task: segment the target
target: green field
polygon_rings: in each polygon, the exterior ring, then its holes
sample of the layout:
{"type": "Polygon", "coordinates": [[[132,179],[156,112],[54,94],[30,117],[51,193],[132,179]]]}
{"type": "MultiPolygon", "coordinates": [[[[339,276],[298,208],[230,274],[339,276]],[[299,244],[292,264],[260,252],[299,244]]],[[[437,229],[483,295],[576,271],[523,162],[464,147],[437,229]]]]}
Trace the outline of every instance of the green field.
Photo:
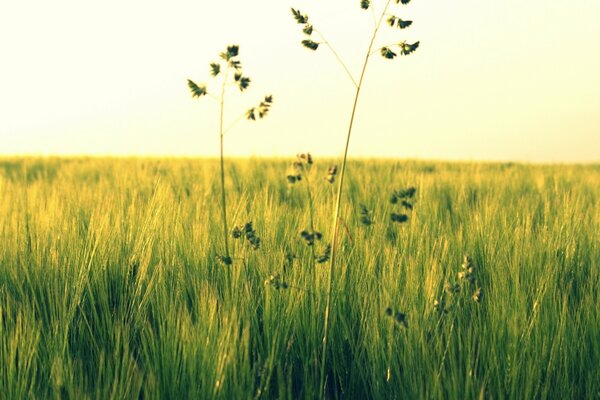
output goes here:
{"type": "MultiPolygon", "coordinates": [[[[239,160],[226,162],[230,227],[252,221],[261,245],[255,251],[244,238],[234,241],[233,265],[227,267],[216,260],[223,252],[217,160],[23,159],[0,159],[0,399],[53,398],[90,399],[318,398],[328,264],[315,265],[312,251],[299,234],[311,225],[305,180],[289,187],[285,175],[292,160],[239,160]],[[264,284],[275,273],[281,280],[264,284]]],[[[473,398],[564,399],[600,399],[600,166],[543,166],[512,164],[442,163],[351,160],[342,212],[343,222],[334,285],[326,369],[328,398],[365,399],[473,398]],[[390,203],[392,191],[415,186],[417,190],[407,223],[393,223],[389,217],[401,207],[390,203]],[[465,255],[472,256],[474,282],[459,277],[465,255]],[[372,225],[362,224],[359,203],[371,211],[372,225]],[[433,306],[435,301],[446,301],[446,313],[433,306]],[[405,314],[406,325],[394,317],[395,312],[405,314]],[[472,296],[480,288],[478,303],[472,296]]],[[[311,176],[316,230],[325,234],[314,250],[322,253],[328,240],[336,188],[324,180],[330,161],[316,160],[311,176]]]]}

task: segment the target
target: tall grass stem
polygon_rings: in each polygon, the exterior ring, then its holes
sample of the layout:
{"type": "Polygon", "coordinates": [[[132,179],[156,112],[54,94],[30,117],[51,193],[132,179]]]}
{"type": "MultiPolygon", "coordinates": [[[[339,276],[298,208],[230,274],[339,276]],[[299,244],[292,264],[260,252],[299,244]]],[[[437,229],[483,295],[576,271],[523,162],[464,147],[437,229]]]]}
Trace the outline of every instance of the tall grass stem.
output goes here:
{"type": "Polygon", "coordinates": [[[330,261],[329,275],[324,322],[323,345],[321,360],[321,376],[320,389],[321,397],[324,398],[325,394],[325,370],[327,347],[329,328],[332,297],[332,292],[337,252],[338,228],[343,190],[343,186],[347,162],[350,140],[354,124],[359,97],[373,47],[379,30],[392,0],[388,0],[375,27],[365,58],[356,91],[347,134],[342,164],[341,166],[336,199],[333,223],[331,234],[331,243],[332,249],[330,261]]]}

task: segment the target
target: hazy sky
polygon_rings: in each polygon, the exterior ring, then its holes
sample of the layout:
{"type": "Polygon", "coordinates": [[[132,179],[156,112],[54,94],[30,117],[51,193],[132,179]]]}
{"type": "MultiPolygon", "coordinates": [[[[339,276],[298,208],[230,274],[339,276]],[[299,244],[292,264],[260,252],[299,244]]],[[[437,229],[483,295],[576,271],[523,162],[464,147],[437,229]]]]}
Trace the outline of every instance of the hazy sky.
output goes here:
{"type": "MultiPolygon", "coordinates": [[[[94,2],[78,0],[22,0],[0,2],[0,154],[218,155],[217,104],[209,99],[191,100],[185,80],[208,81],[208,65],[227,44],[239,43],[245,70],[253,79],[251,90],[243,95],[233,94],[226,114],[231,121],[268,92],[276,97],[271,117],[258,123],[241,122],[226,136],[226,152],[231,155],[290,155],[303,150],[319,155],[341,154],[354,88],[325,47],[314,53],[300,46],[300,27],[293,22],[289,9],[292,5],[309,14],[313,23],[331,41],[356,75],[359,71],[373,24],[371,15],[360,10],[358,0],[157,1],[107,0],[94,2]]],[[[385,28],[380,45],[404,39],[422,41],[415,55],[390,61],[375,57],[369,67],[350,151],[352,155],[441,159],[556,161],[600,161],[600,22],[600,0],[452,0],[413,0],[408,6],[395,6],[398,15],[415,21],[411,28],[403,31],[385,28]]]]}

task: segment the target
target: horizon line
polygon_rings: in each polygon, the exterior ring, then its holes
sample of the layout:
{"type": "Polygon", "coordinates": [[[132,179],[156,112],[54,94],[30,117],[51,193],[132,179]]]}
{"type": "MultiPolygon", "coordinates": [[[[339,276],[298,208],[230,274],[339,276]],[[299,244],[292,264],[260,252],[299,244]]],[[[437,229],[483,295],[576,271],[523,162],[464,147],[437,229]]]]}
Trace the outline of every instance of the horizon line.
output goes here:
{"type": "MultiPolygon", "coordinates": [[[[449,158],[445,159],[441,158],[399,157],[362,155],[348,156],[349,160],[364,161],[403,162],[434,163],[479,164],[506,164],[562,166],[600,166],[600,160],[567,161],[563,160],[551,161],[542,161],[518,159],[503,159],[449,158]]],[[[162,154],[61,154],[26,153],[17,154],[0,153],[0,161],[13,159],[24,160],[28,159],[37,160],[48,160],[52,159],[65,160],[71,159],[112,160],[209,160],[219,160],[219,155],[184,155],[162,154]]],[[[294,159],[297,154],[273,155],[233,155],[224,157],[230,160],[269,160],[280,161],[294,159]]],[[[342,155],[319,155],[318,157],[325,160],[342,159],[342,155]]]]}

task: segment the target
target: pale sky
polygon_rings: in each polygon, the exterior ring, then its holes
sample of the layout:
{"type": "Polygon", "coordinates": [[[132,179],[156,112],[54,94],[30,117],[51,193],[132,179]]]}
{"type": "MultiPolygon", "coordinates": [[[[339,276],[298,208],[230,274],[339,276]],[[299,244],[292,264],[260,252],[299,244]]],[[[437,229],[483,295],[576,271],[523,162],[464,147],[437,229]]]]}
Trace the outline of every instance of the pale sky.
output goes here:
{"type": "MultiPolygon", "coordinates": [[[[185,79],[210,83],[208,65],[229,44],[239,44],[246,73],[253,79],[251,90],[242,95],[232,90],[226,118],[231,121],[269,92],[276,100],[269,119],[254,123],[243,121],[227,134],[225,152],[237,156],[285,156],[308,150],[318,156],[339,155],[342,151],[354,88],[325,47],[314,53],[298,44],[304,38],[288,10],[293,6],[302,10],[335,47],[357,76],[373,25],[372,16],[359,8],[359,0],[156,1],[126,0],[85,1],[81,0],[7,0],[0,2],[0,154],[71,155],[115,155],[214,156],[218,154],[218,105],[207,98],[192,100],[185,79]]],[[[408,6],[395,6],[396,14],[415,23],[405,31],[384,27],[380,45],[405,39],[422,43],[416,54],[390,61],[374,56],[367,73],[350,150],[352,156],[464,160],[508,160],[542,162],[600,162],[600,0],[413,0],[408,6]]]]}

